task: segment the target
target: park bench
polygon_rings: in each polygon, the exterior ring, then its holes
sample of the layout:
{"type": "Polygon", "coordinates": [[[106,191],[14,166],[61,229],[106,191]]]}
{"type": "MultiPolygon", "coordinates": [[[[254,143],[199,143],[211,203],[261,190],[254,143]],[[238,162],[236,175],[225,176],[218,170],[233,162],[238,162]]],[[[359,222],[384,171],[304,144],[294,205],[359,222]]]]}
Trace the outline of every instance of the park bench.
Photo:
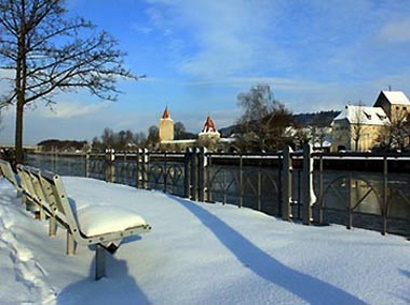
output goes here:
{"type": "Polygon", "coordinates": [[[105,253],[107,251],[113,254],[118,248],[124,238],[146,232],[148,232],[151,228],[142,217],[132,212],[117,207],[107,206],[89,206],[83,209],[79,209],[76,205],[75,199],[68,197],[63,184],[62,178],[52,172],[44,171],[29,166],[18,165],[16,169],[21,180],[21,187],[23,191],[31,201],[37,205],[40,211],[40,219],[48,219],[49,223],[49,236],[55,235],[58,227],[64,228],[67,233],[66,254],[75,254],[77,244],[89,246],[91,245],[95,246],[95,278],[97,280],[105,276],[105,253]]]}

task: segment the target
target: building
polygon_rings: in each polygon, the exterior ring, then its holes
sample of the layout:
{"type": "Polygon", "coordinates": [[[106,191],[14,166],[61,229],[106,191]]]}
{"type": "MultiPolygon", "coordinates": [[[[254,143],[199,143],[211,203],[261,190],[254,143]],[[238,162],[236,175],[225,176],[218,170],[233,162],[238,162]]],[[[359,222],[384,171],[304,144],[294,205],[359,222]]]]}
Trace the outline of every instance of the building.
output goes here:
{"type": "Polygon", "coordinates": [[[166,107],[160,120],[159,125],[159,138],[160,142],[165,141],[170,141],[174,140],[174,123],[172,119],[168,110],[168,107],[166,107]]]}
{"type": "Polygon", "coordinates": [[[373,107],[358,105],[349,105],[332,121],[332,142],[331,151],[339,151],[343,150],[354,151],[369,151],[377,144],[379,136],[386,127],[399,121],[407,119],[410,109],[410,102],[406,95],[400,91],[381,91],[376,100],[373,107]]]}
{"type": "Polygon", "coordinates": [[[376,144],[377,138],[383,127],[390,121],[381,107],[372,107],[347,105],[343,111],[332,121],[332,142],[331,151],[339,151],[343,150],[354,151],[368,151],[376,144]]]}
{"type": "Polygon", "coordinates": [[[220,140],[220,133],[217,131],[216,126],[214,122],[210,116],[208,116],[205,122],[202,130],[199,134],[198,137],[198,141],[216,141],[216,142],[220,140]]]}
{"type": "Polygon", "coordinates": [[[381,107],[385,112],[388,117],[392,123],[396,123],[403,120],[407,118],[410,110],[410,101],[404,93],[400,91],[381,91],[373,107],[381,107]]]}
{"type": "Polygon", "coordinates": [[[210,151],[214,151],[229,150],[234,142],[234,139],[228,138],[221,138],[221,137],[212,118],[208,115],[201,131],[198,135],[198,139],[174,140],[174,132],[173,121],[171,118],[168,108],[166,108],[159,122],[159,136],[160,140],[159,147],[160,151],[175,151],[180,152],[189,147],[206,147],[210,151]]]}

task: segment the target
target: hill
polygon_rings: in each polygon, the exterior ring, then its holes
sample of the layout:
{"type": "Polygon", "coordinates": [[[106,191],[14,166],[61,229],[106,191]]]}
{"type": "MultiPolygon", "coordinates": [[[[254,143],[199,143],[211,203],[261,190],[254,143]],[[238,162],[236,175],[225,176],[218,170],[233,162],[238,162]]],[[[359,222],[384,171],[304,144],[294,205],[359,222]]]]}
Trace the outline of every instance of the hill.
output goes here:
{"type": "Polygon", "coordinates": [[[292,115],[297,125],[302,126],[306,126],[310,125],[317,126],[329,126],[334,118],[341,112],[332,110],[330,111],[324,111],[313,113],[304,113],[292,115]]]}
{"type": "MultiPolygon", "coordinates": [[[[314,113],[308,113],[294,114],[293,117],[294,120],[297,125],[303,127],[311,125],[323,127],[324,126],[330,126],[332,120],[341,112],[339,111],[329,110],[331,111],[322,111],[314,113]]],[[[240,124],[236,124],[219,129],[219,131],[223,137],[228,137],[232,134],[239,128],[240,124]]]]}

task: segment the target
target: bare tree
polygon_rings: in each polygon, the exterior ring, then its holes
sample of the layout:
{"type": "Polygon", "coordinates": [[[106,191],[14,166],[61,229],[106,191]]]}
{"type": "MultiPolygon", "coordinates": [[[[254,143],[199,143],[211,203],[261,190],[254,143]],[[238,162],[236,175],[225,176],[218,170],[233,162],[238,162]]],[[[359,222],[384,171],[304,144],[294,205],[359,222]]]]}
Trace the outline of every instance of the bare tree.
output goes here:
{"type": "Polygon", "coordinates": [[[364,133],[364,119],[365,115],[363,111],[364,105],[360,100],[357,105],[351,106],[353,110],[351,126],[352,138],[354,142],[355,146],[355,151],[359,151],[359,143],[364,133]]]}
{"type": "Polygon", "coordinates": [[[116,135],[115,134],[113,130],[109,128],[105,128],[101,137],[101,141],[102,143],[104,148],[114,148],[116,135]]]}
{"type": "Polygon", "coordinates": [[[115,85],[118,77],[138,79],[124,68],[122,60],[124,53],[117,49],[117,42],[106,32],[97,33],[93,24],[81,18],[68,19],[65,15],[64,0],[0,0],[0,57],[2,61],[0,68],[11,70],[14,75],[10,80],[10,90],[1,99],[1,106],[13,104],[16,108],[15,145],[17,162],[23,162],[22,142],[23,134],[23,119],[24,109],[35,101],[44,100],[49,104],[54,103],[53,95],[59,92],[74,91],[85,88],[98,97],[107,100],[115,100],[118,92],[115,85]]]}
{"type": "Polygon", "coordinates": [[[150,147],[154,147],[159,141],[159,129],[157,126],[153,125],[151,126],[150,126],[148,130],[147,145],[150,147]]]}
{"type": "Polygon", "coordinates": [[[141,144],[143,144],[146,140],[146,134],[143,132],[139,132],[134,134],[134,141],[137,145],[141,146],[141,144]]]}
{"type": "Polygon", "coordinates": [[[269,85],[258,85],[250,89],[248,93],[240,93],[238,96],[238,105],[243,109],[243,113],[238,122],[240,137],[240,146],[244,146],[248,149],[256,149],[261,151],[281,149],[287,140],[287,129],[293,125],[292,115],[283,104],[276,100],[274,98],[269,85]]]}
{"type": "Polygon", "coordinates": [[[388,124],[382,127],[377,138],[377,148],[383,150],[388,150],[393,149],[402,151],[409,148],[410,140],[410,118],[408,113],[403,111],[404,112],[396,112],[392,117],[388,124]]]}
{"type": "Polygon", "coordinates": [[[186,129],[183,123],[181,122],[176,122],[174,125],[174,135],[176,140],[184,139],[185,133],[186,133],[186,129]]]}
{"type": "Polygon", "coordinates": [[[392,146],[397,150],[403,150],[409,146],[410,128],[410,120],[409,122],[410,117],[408,112],[402,108],[398,107],[400,109],[393,112],[389,126],[391,138],[392,146]]]}
{"type": "Polygon", "coordinates": [[[103,144],[98,137],[94,137],[92,141],[91,147],[93,152],[99,152],[104,150],[103,144]]]}

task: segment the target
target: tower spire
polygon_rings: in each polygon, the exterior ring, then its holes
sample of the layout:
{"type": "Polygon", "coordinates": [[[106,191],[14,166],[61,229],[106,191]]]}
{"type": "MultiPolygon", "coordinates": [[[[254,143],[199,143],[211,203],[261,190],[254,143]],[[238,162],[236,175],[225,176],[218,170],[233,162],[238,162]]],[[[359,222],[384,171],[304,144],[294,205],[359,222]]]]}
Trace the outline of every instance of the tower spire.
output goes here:
{"type": "Polygon", "coordinates": [[[168,107],[166,107],[163,113],[162,118],[163,119],[169,119],[170,117],[170,116],[169,112],[168,107]]]}
{"type": "Polygon", "coordinates": [[[211,132],[217,132],[217,130],[214,122],[210,116],[211,115],[208,115],[203,128],[202,132],[206,133],[211,132]]]}

